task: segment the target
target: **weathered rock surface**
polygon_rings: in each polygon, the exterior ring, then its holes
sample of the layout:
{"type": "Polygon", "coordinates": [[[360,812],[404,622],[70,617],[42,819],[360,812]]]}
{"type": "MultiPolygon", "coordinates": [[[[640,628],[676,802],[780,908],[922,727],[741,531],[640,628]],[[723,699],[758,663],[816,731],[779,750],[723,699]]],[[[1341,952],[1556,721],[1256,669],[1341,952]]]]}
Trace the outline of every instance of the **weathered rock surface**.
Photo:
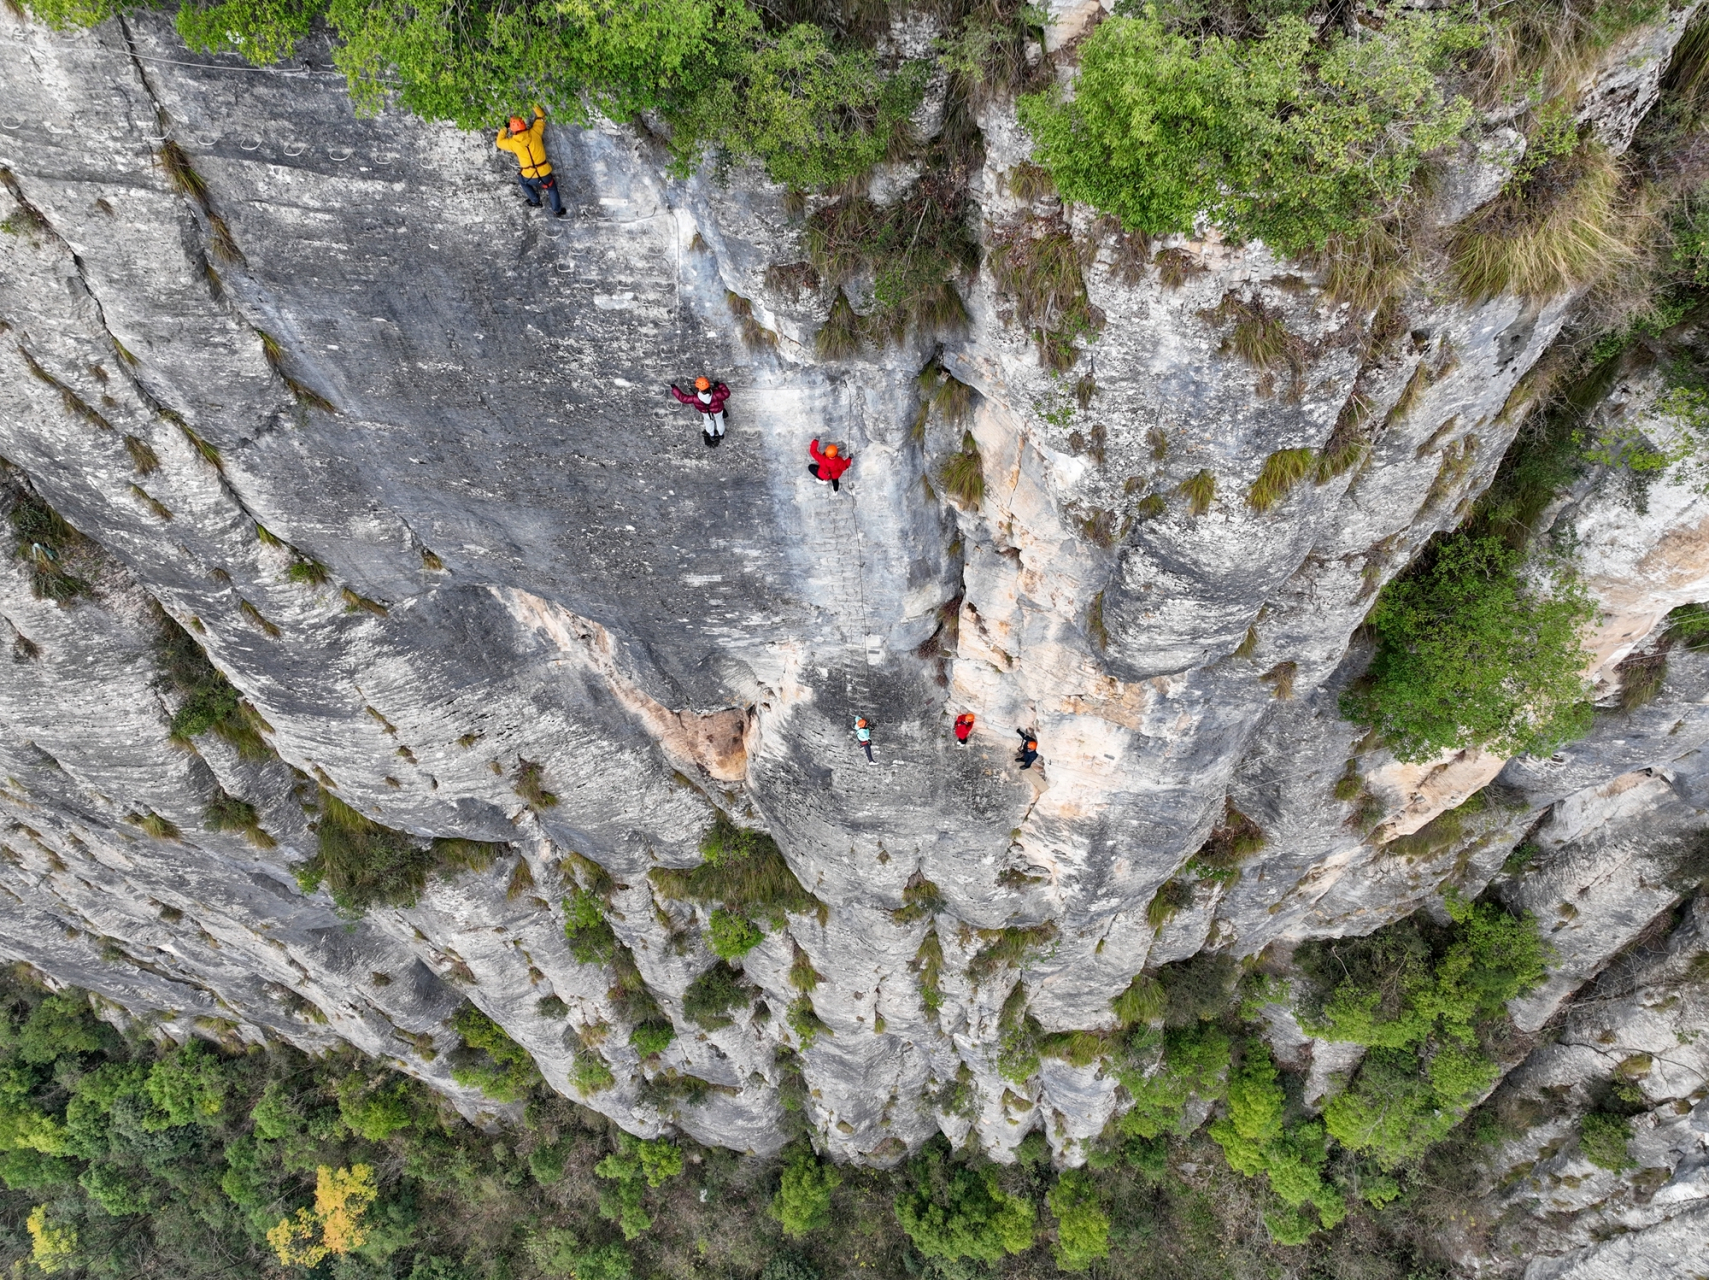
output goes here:
{"type": "MultiPolygon", "coordinates": [[[[1113,1079],[1051,1059],[1025,1087],[996,1072],[999,1012],[1018,981],[1047,1030],[1109,1026],[1111,998],[1144,968],[1217,947],[1239,955],[1372,928],[1490,882],[1553,929],[1555,975],[1513,1012],[1533,1032],[1675,907],[1665,852],[1702,823],[1709,661],[1678,650],[1659,696],[1543,761],[1463,755],[1416,767],[1365,750],[1336,703],[1367,657],[1351,640],[1377,589],[1486,485],[1524,415],[1519,382],[1560,330],[1572,300],[1465,308],[1421,288],[1383,332],[1259,246],[1171,240],[1193,268],[1175,288],[1081,212],[1011,199],[997,180],[1027,149],[1013,116],[992,110],[977,196],[991,236],[1027,217],[1056,217],[1099,250],[1085,282],[1108,324],[1083,363],[1098,388],[1083,405],[1040,361],[987,274],[970,288],[971,327],[941,357],[978,394],[970,424],[986,480],[977,510],[939,499],[927,482],[963,438],[961,424],[915,421],[924,342],[829,362],[811,352],[824,301],[769,288],[765,267],[803,256],[782,192],[748,171],[674,181],[637,133],[608,125],[549,131],[570,215],[558,222],[524,207],[490,141],[394,114],[358,119],[320,46],[295,73],[188,55],[158,17],[63,36],[1,16],[0,454],[100,549],[96,597],[64,608],[34,597],[22,563],[0,568],[0,611],[19,642],[0,676],[2,950],[176,1033],[354,1043],[482,1109],[448,1074],[449,1015],[468,998],[531,1051],[550,1085],[572,1095],[577,1053],[599,1052],[617,1082],[584,1100],[640,1134],[675,1124],[705,1141],[764,1152],[781,1142],[777,1047],[800,1042],[784,1017],[799,949],[821,976],[810,1001],[826,1028],[800,1058],[819,1140],[837,1157],[889,1162],[940,1129],[1003,1157],[1037,1124],[1068,1163],[1122,1105],[1113,1079]],[[770,833],[826,913],[794,915],[742,962],[764,1005],[710,1033],[683,1017],[682,993],[712,962],[701,912],[651,893],[648,870],[693,865],[715,806],[770,833]],[[508,842],[506,856],[351,925],[290,873],[315,847],[305,806],[318,782],[375,820],[414,835],[508,842]],[[209,734],[189,753],[167,738],[176,697],[158,685],[151,599],[188,628],[266,722],[277,759],[254,763],[209,734]],[[562,930],[575,853],[611,873],[611,923],[681,1034],[656,1062],[630,1049],[605,968],[574,962],[562,930]],[[1145,911],[1233,801],[1269,839],[1235,884],[1197,883],[1193,903],[1156,931],[1145,911]],[[1255,512],[1243,498],[1272,452],[1323,445],[1348,420],[1367,442],[1359,464],[1255,512]],[[1291,387],[1223,352],[1225,296],[1282,316],[1302,345],[1291,387]],[[665,386],[707,371],[733,385],[729,439],[710,451],[665,386]],[[1382,851],[1497,778],[1496,797],[1454,844],[1411,860],[1382,851]],[[1044,952],[977,982],[967,972],[991,930],[1052,923],[1044,952]],[[274,848],[206,828],[203,810],[220,788],[255,805],[274,848]],[[856,465],[835,496],[806,474],[808,439],[849,443],[856,465]],[[1353,756],[1384,811],[1367,836],[1331,789],[1353,756]],[[662,1103],[648,1079],[676,1070],[717,1086],[702,1105],[662,1103]],[[922,1001],[915,957],[934,928],[944,954],[939,1008],[922,1001]],[[944,896],[934,920],[892,917],[916,874],[944,896]],[[169,139],[190,158],[207,198],[176,190],[158,155],[169,139]],[[557,804],[528,806],[512,784],[520,760],[538,761],[557,804]],[[744,348],[726,293],[746,299],[775,340],[744,348]],[[1192,515],[1179,486],[1203,470],[1218,483],[1208,512],[1192,515]],[[973,1085],[972,1115],[937,1111],[940,1087],[961,1077],[973,1085]],[[327,584],[290,581],[291,548],[328,566],[327,584]],[[1016,728],[1037,728],[1041,767],[1012,765],[1016,728]],[[856,714],[875,723],[874,764],[849,736],[856,714]],[[160,467],[139,475],[124,437],[146,443],[160,467]],[[948,732],[959,710],[979,716],[965,749],[948,732]],[[137,824],[152,813],[181,833],[160,839],[137,824]]],[[[1637,1274],[1701,1248],[1702,1055],[1688,1042],[1693,994],[1660,1014],[1643,1003],[1688,967],[1695,913],[1625,995],[1568,1004],[1564,1026],[1503,1088],[1583,1087],[1615,1052],[1670,1055],[1643,1088],[1679,1113],[1640,1141],[1657,1185],[1585,1173],[1541,1128],[1527,1183],[1580,1224],[1542,1239],[1533,1277],[1637,1274]],[[1643,1234],[1590,1244],[1601,1221],[1643,1234]]],[[[1640,517],[1619,485],[1593,476],[1562,508],[1606,617],[1595,644],[1604,685],[1671,607],[1709,596],[1709,507],[1688,480],[1656,482],[1640,517]]],[[[1628,143],[1689,9],[1614,49],[1586,102],[1612,145],[1628,143]]],[[[1498,191],[1513,132],[1495,127],[1444,185],[1444,220],[1498,191]]],[[[1354,1059],[1276,1018],[1277,1049],[1323,1092],[1354,1059]]],[[[1638,415],[1655,390],[1623,389],[1638,415]]]]}

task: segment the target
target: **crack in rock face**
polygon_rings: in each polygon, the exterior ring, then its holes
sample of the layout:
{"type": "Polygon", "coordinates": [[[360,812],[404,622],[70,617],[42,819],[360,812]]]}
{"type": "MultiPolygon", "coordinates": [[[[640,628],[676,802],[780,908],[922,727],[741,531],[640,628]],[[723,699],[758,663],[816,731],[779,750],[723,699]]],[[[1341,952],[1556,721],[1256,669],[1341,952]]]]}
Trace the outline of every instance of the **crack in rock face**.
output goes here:
{"type": "MultiPolygon", "coordinates": [[[[1535,916],[1553,948],[1549,977],[1509,1006],[1518,1031],[1574,1030],[1511,1061],[1491,1105],[1607,1075],[1608,1053],[1671,1055],[1642,1085],[1655,1105],[1690,1104],[1635,1140],[1667,1180],[1643,1199],[1592,1173],[1547,1124],[1510,1146],[1528,1189],[1501,1192],[1544,1233],[1529,1280],[1623,1274],[1701,1231],[1704,1052],[1692,1039],[1688,962],[1702,909],[1656,933],[1683,894],[1662,853],[1700,827],[1709,770],[1709,658],[1677,645],[1646,700],[1543,759],[1461,749],[1400,761],[1339,712],[1372,657],[1361,629],[1380,590],[1489,486],[1537,391],[1527,381],[1580,300],[1462,302],[1415,285],[1391,334],[1296,262],[1206,229],[1143,246],[1081,207],[1010,191],[1032,147],[1009,105],[984,108],[985,165],[970,181],[992,251],[1048,203],[1104,326],[1083,366],[1053,373],[997,270],[968,277],[965,330],[824,359],[801,222],[786,191],[750,167],[676,178],[633,128],[546,128],[568,215],[526,208],[490,140],[394,112],[357,117],[338,77],[249,75],[184,50],[166,17],[144,13],[66,38],[25,22],[0,22],[0,220],[0,500],[13,522],[62,520],[0,568],[0,606],[16,660],[0,665],[0,951],[187,1037],[216,1017],[241,1041],[355,1046],[428,1083],[472,1118],[504,1111],[448,1065],[455,1012],[470,1001],[530,1054],[547,1084],[646,1138],[672,1131],[755,1154],[783,1146],[788,1093],[831,1158],[892,1167],[938,1132],[1005,1162],[1041,1128],[1059,1167],[1081,1165],[1133,1099],[1103,1055],[1136,976],[1211,953],[1282,974],[1299,944],[1358,935],[1481,892],[1535,916]],[[424,868],[402,889],[339,879],[336,858],[384,846],[424,868]],[[700,415],[668,394],[703,373],[730,386],[726,436],[708,448],[700,415]],[[834,491],[807,468],[815,439],[853,460],[834,491]],[[1289,335],[1273,368],[1238,354],[1255,330],[1289,335]],[[690,1106],[658,1087],[685,1076],[708,1085],[690,1106]],[[1656,1015],[1644,992],[1676,986],[1683,1003],[1656,1015]]],[[[1578,539],[1598,705],[1612,706],[1678,606],[1709,598],[1709,513],[1699,484],[1658,478],[1641,513],[1594,475],[1573,484],[1549,518],[1578,539]]],[[[1686,12],[1617,50],[1582,101],[1597,138],[1621,151],[1652,102],[1686,12]]],[[[1263,1004],[1263,1033],[1316,1109],[1361,1062],[1278,996],[1263,1004]]],[[[1505,121],[1447,166],[1441,217],[1457,221],[1502,191],[1524,141],[1505,121]]],[[[1660,374],[1625,377],[1594,412],[1665,431],[1660,374]]],[[[1053,4],[1052,51],[1101,19],[1096,4],[1053,4]]],[[[874,190],[900,201],[917,175],[888,167],[874,190]]]]}

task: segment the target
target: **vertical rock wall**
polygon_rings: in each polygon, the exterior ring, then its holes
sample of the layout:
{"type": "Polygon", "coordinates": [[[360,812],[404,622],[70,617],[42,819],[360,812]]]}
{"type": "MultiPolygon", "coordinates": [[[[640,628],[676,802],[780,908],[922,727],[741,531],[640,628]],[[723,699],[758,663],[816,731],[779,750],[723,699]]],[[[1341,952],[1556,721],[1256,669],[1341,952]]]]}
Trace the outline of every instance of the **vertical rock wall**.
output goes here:
{"type": "MultiPolygon", "coordinates": [[[[1692,827],[1708,725],[1698,659],[1677,662],[1659,699],[1544,762],[1462,756],[1409,767],[1367,750],[1364,777],[1385,810],[1367,837],[1331,793],[1360,733],[1335,708],[1366,656],[1351,640],[1376,591],[1485,487],[1524,416],[1525,379],[1573,303],[1459,305],[1422,286],[1382,317],[1330,302],[1303,266],[1207,234],[1143,247],[1051,199],[1017,200],[1002,179],[1028,152],[1010,110],[991,108],[975,194],[987,241],[1044,218],[1092,248],[1084,283],[1106,326],[1070,376],[1051,375],[988,271],[970,286],[971,326],[938,354],[977,393],[966,425],[917,414],[923,339],[837,362],[812,353],[825,300],[773,288],[765,268],[803,256],[783,192],[745,169],[671,180],[645,135],[607,125],[549,130],[569,216],[526,210],[490,141],[394,114],[357,118],[320,45],[291,73],[190,55],[148,15],[71,35],[1,18],[0,450],[25,483],[91,538],[95,596],[62,608],[32,595],[22,562],[0,570],[0,609],[17,642],[0,675],[5,822],[0,949],[182,1033],[355,1043],[481,1108],[449,1078],[450,1012],[468,998],[532,1052],[551,1085],[573,1095],[576,1054],[601,1053],[617,1083],[584,1099],[638,1133],[674,1124],[706,1141],[765,1152],[782,1141],[778,1059],[803,957],[820,976],[809,998],[824,1029],[800,1056],[811,1122],[832,1154],[885,1163],[940,1129],[1004,1155],[1038,1124],[1068,1163],[1120,1105],[1113,1079],[1051,1059],[1023,1086],[997,1073],[998,1018],[1016,986],[1047,1030],[1108,1026],[1110,1000],[1141,969],[1216,948],[1244,956],[1311,937],[1368,931],[1458,888],[1480,891],[1539,817],[1540,871],[1502,890],[1547,918],[1550,897],[1585,901],[1560,929],[1557,977],[1515,1014],[1534,1028],[1678,897],[1642,870],[1657,826],[1692,827]],[[770,833],[824,912],[791,915],[741,965],[763,999],[731,1026],[704,1032],[682,1014],[683,992],[711,963],[702,910],[652,893],[649,869],[692,867],[715,807],[770,833]],[[315,848],[306,805],[320,785],[390,828],[508,845],[490,869],[432,883],[418,904],[346,922],[290,874],[315,848]],[[264,720],[276,759],[251,762],[211,734],[189,751],[167,740],[177,696],[157,679],[153,602],[186,627],[264,720]],[[611,874],[610,922],[681,1034],[654,1062],[631,1049],[605,967],[575,963],[562,931],[576,854],[611,874]],[[1190,903],[1157,930],[1146,910],[1233,802],[1267,834],[1237,883],[1195,882],[1190,903]],[[1499,776],[1502,796],[1468,845],[1409,860],[1381,850],[1499,776]],[[1265,511],[1245,499],[1270,454],[1352,441],[1358,464],[1296,485],[1265,511]],[[734,387],[729,439],[712,451],[665,388],[706,370],[734,387]],[[1224,349],[1239,307],[1283,319],[1295,343],[1288,369],[1259,370],[1224,349]],[[255,804],[272,848],[208,829],[203,811],[219,789],[255,804]],[[975,509],[933,487],[968,432],[981,458],[986,496],[975,509]],[[856,462],[839,495],[806,474],[809,439],[848,443],[856,462]],[[929,931],[943,950],[940,1004],[923,1001],[917,957],[929,931]],[[1036,929],[1017,966],[974,963],[1005,929],[1036,929]],[[556,805],[529,805],[514,784],[521,761],[538,762],[556,805]],[[660,1093],[673,1071],[715,1086],[693,1107],[660,1093]],[[1015,768],[1016,728],[1037,728],[1042,766],[1015,768]],[[920,879],[937,887],[937,913],[895,912],[920,879]],[[1195,515],[1181,486],[1208,471],[1216,497],[1195,515]],[[939,1110],[945,1084],[970,1083],[971,1113],[939,1110]],[[876,726],[871,765],[849,736],[857,714],[876,726]],[[326,565],[324,584],[290,579],[300,556],[326,565]],[[948,733],[959,710],[979,717],[968,747],[948,733]],[[172,178],[171,146],[200,178],[172,178]]],[[[1665,489],[1635,523],[1587,488],[1571,510],[1606,617],[1596,649],[1606,675],[1674,605],[1706,595],[1702,497],[1665,489]]],[[[1583,99],[1598,130],[1625,146],[1691,9],[1614,48],[1583,99]]],[[[1449,223],[1500,189],[1516,136],[1494,127],[1451,162],[1435,219],[1449,223]]]]}

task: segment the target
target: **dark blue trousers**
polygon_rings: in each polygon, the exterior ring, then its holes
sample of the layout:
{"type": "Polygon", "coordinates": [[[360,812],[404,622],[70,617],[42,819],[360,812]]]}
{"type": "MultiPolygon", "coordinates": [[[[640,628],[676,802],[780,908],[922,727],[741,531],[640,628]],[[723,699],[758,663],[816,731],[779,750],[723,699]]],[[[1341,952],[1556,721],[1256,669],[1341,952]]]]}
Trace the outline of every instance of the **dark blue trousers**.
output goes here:
{"type": "Polygon", "coordinates": [[[531,207],[541,206],[541,195],[544,191],[554,215],[562,214],[564,210],[558,191],[555,175],[550,175],[540,179],[530,179],[519,175],[518,182],[531,207]]]}

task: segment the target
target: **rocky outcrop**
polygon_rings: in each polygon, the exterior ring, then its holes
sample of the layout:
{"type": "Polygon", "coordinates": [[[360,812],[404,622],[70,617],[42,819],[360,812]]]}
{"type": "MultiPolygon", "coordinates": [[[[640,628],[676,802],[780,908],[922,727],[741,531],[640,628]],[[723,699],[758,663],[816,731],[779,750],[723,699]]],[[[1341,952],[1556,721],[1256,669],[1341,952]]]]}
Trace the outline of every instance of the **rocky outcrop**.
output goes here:
{"type": "MultiPolygon", "coordinates": [[[[26,562],[0,569],[0,609],[16,639],[0,683],[5,822],[0,949],[172,1032],[359,1045],[481,1110],[451,1075],[451,1012],[470,999],[530,1051],[551,1086],[578,1097],[578,1057],[601,1056],[615,1081],[582,1099],[639,1134],[669,1126],[745,1151],[775,1150],[797,1060],[813,1128],[836,1157],[890,1163],[938,1129],[1005,1157],[1037,1125],[1070,1164],[1122,1104],[1112,1078],[1050,1058],[1025,1086],[998,1074],[999,1015],[1017,987],[1047,1031],[1109,1026],[1111,999],[1141,970],[1212,948],[1243,956],[1374,927],[1489,883],[1553,928],[1554,976],[1514,1012],[1533,1031],[1679,901],[1656,859],[1697,823],[1709,669],[1679,650],[1657,697],[1543,761],[1463,755],[1415,766],[1361,746],[1337,699],[1368,658],[1354,637],[1376,591],[1488,484],[1533,394],[1520,382],[1559,332],[1573,301],[1463,306],[1421,286],[1380,317],[1329,300],[1302,265],[1206,234],[1142,247],[1080,210],[1007,193],[1028,143],[1008,110],[989,108],[976,195],[987,241],[1045,222],[1087,249],[1082,283],[1105,326],[1071,375],[1052,374],[989,270],[971,283],[967,332],[824,361],[811,345],[827,299],[786,291],[765,269],[803,256],[784,192],[747,170],[672,180],[645,135],[608,125],[549,132],[571,215],[557,222],[525,209],[488,141],[392,113],[358,118],[319,46],[292,72],[187,55],[165,21],[144,15],[67,36],[1,18],[1,443],[17,502],[33,491],[97,544],[79,552],[94,593],[63,606],[33,595],[26,562]],[[819,909],[788,914],[740,964],[758,999],[729,1025],[704,1030],[683,1011],[689,985],[712,965],[704,907],[656,893],[649,871],[693,867],[716,809],[770,833],[819,909]],[[321,787],[390,829],[506,846],[488,868],[432,881],[415,904],[349,920],[297,884],[321,787]],[[188,749],[168,733],[181,696],[159,680],[155,605],[190,631],[266,725],[264,759],[205,733],[188,749]],[[565,943],[563,897],[593,865],[608,874],[609,923],[679,1035],[655,1060],[641,1060],[606,966],[577,963],[565,943]],[[1268,839],[1237,880],[1195,880],[1188,905],[1156,929],[1146,911],[1233,803],[1268,839]],[[727,443],[708,450],[665,386],[708,370],[734,387],[727,443]],[[1351,451],[1267,501],[1248,500],[1268,457],[1291,448],[1351,451]],[[1264,370],[1225,350],[1231,326],[1256,314],[1283,328],[1287,357],[1264,370]],[[1408,856],[1384,849],[1496,780],[1457,837],[1408,856]],[[966,421],[921,409],[917,375],[932,360],[974,391],[966,421]],[[807,441],[846,441],[856,462],[839,495],[807,475],[807,441]],[[206,808],[222,792],[254,805],[263,838],[209,829],[206,808]],[[976,451],[982,499],[940,493],[944,461],[976,451]],[[1358,829],[1333,787],[1355,757],[1374,811],[1358,829]],[[1025,773],[1011,763],[1016,728],[1037,729],[1043,762],[1025,773]],[[872,764],[849,736],[854,716],[874,722],[872,764]],[[943,955],[930,1004],[921,994],[931,937],[943,955]],[[669,1092],[683,1075],[712,1086],[695,1106],[669,1092]],[[966,748],[948,730],[960,710],[979,718],[966,748]]],[[[1604,685],[1671,607],[1709,595],[1700,494],[1684,481],[1654,484],[1641,519],[1608,476],[1589,479],[1555,518],[1577,536],[1604,619],[1595,648],[1604,685]]],[[[1639,1206],[1594,1179],[1570,1210],[1675,1235],[1695,1197],[1691,1108],[1642,1148],[1670,1177],[1639,1206]]],[[[1624,146],[1689,11],[1609,52],[1597,127],[1624,146]]],[[[1495,127],[1443,183],[1439,222],[1494,194],[1515,154],[1495,127]]],[[[1520,1092],[1599,1070],[1612,1049],[1571,1054],[1564,1035],[1503,1086],[1520,1092]]],[[[1636,986],[1613,1024],[1616,1044],[1653,1055],[1689,1006],[1651,1025],[1636,986]]],[[[1324,1088],[1350,1065],[1278,1017],[1277,1043],[1324,1088]]],[[[1600,1275],[1616,1255],[1602,1243],[1538,1275],[1600,1275]]],[[[1574,1176],[1560,1151],[1529,1154],[1528,1187],[1574,1176]]],[[[1589,1227],[1548,1238],[1552,1252],[1585,1246],[1589,1227]]],[[[1697,1103],[1673,1075],[1654,1101],[1697,1103]]]]}

